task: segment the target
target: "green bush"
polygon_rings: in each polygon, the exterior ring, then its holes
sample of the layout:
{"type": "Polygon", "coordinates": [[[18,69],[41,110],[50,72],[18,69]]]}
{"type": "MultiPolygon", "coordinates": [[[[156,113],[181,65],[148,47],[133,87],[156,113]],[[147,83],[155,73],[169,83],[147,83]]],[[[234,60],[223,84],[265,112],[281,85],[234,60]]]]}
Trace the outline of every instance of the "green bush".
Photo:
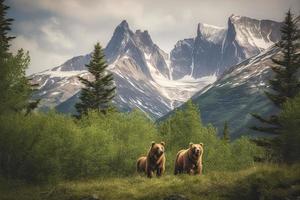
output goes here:
{"type": "MultiPolygon", "coordinates": [[[[84,133],[85,135],[83,143],[83,159],[87,159],[95,163],[84,162],[88,165],[94,166],[99,169],[95,169],[96,175],[97,174],[103,174],[126,175],[133,174],[135,170],[135,164],[138,157],[146,154],[153,140],[158,140],[158,134],[153,123],[140,112],[136,111],[129,114],[125,113],[112,112],[105,115],[95,113],[91,113],[80,121],[79,120],[79,125],[84,133]]],[[[91,172],[84,175],[94,175],[95,173],[91,172]]],[[[93,168],[92,166],[87,168],[93,168]]]]}
{"type": "Polygon", "coordinates": [[[0,117],[0,172],[2,176],[23,179],[30,181],[47,181],[62,178],[72,179],[82,177],[116,175],[128,175],[134,173],[136,159],[143,154],[146,154],[150,146],[151,141],[159,138],[153,123],[142,114],[138,112],[134,112],[126,114],[122,113],[113,112],[106,115],[91,113],[86,117],[81,120],[76,121],[72,118],[64,115],[53,113],[44,114],[40,113],[28,115],[27,117],[21,114],[13,114],[0,117]]]}
{"type": "Polygon", "coordinates": [[[1,132],[0,137],[0,150],[1,156],[0,158],[1,174],[6,176],[20,178],[35,181],[39,181],[51,178],[58,178],[63,172],[68,170],[67,165],[65,161],[70,159],[73,155],[73,152],[76,148],[76,140],[79,133],[73,121],[68,117],[61,115],[59,115],[52,113],[46,114],[30,115],[24,118],[23,114],[13,114],[2,116],[0,116],[0,128],[1,132]]]}

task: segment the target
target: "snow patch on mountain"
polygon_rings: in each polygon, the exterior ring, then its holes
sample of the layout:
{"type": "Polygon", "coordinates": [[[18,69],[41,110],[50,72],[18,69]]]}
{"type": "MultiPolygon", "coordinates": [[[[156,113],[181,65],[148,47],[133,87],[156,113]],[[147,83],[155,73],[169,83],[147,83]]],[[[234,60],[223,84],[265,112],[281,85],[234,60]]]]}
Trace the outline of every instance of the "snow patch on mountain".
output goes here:
{"type": "Polygon", "coordinates": [[[216,26],[212,25],[210,25],[203,23],[199,23],[198,25],[198,29],[203,37],[208,41],[215,43],[219,43],[219,42],[223,41],[225,33],[226,33],[226,28],[216,26]]]}
{"type": "Polygon", "coordinates": [[[50,77],[48,78],[53,78],[57,77],[62,78],[75,76],[80,74],[84,72],[88,72],[86,70],[78,71],[57,71],[59,70],[54,71],[50,70],[46,70],[46,71],[39,73],[35,74],[38,76],[41,75],[45,75],[50,77]]]}

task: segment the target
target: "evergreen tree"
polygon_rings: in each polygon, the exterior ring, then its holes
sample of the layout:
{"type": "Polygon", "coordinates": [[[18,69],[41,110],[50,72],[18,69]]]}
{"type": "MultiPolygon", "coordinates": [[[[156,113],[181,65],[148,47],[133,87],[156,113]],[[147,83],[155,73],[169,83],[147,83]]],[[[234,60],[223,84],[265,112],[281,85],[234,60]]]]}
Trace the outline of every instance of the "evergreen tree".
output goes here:
{"type": "Polygon", "coordinates": [[[80,77],[78,77],[80,81],[84,84],[84,88],[81,91],[80,102],[75,105],[76,109],[80,116],[83,114],[87,114],[88,110],[97,110],[105,114],[110,105],[110,103],[114,96],[116,87],[114,86],[113,77],[111,73],[106,70],[108,66],[106,62],[104,53],[99,43],[97,43],[94,48],[91,61],[86,66],[93,77],[93,80],[89,81],[90,80],[80,77]]]}
{"type": "Polygon", "coordinates": [[[224,126],[222,140],[226,142],[227,143],[231,142],[230,141],[229,130],[228,123],[229,122],[225,121],[224,126]]]}
{"type": "MultiPolygon", "coordinates": [[[[286,15],[285,20],[281,29],[281,40],[275,45],[280,49],[282,53],[282,57],[278,58],[271,58],[274,64],[271,68],[275,75],[274,78],[269,81],[271,90],[269,91],[265,91],[266,96],[272,101],[274,105],[281,109],[283,104],[289,99],[293,98],[299,93],[300,89],[300,82],[297,74],[299,70],[300,66],[300,54],[296,52],[299,50],[299,41],[300,37],[299,30],[297,24],[299,22],[298,18],[294,18],[292,14],[289,9],[286,15]]],[[[252,129],[258,131],[273,134],[280,134],[280,130],[281,126],[278,119],[278,115],[271,115],[270,117],[266,118],[261,117],[259,114],[252,114],[253,116],[266,126],[260,127],[252,127],[252,129]]]]}
{"type": "Polygon", "coordinates": [[[10,27],[13,19],[6,17],[9,7],[4,4],[4,0],[0,0],[0,93],[1,99],[0,110],[0,114],[13,111],[21,111],[27,108],[28,110],[28,103],[32,90],[31,86],[28,79],[26,78],[25,71],[29,65],[30,59],[28,52],[26,54],[21,48],[15,56],[9,52],[10,44],[11,40],[16,37],[9,36],[8,32],[12,29],[10,27]]]}
{"type": "Polygon", "coordinates": [[[10,46],[9,42],[16,37],[8,36],[8,32],[12,29],[10,27],[13,20],[14,19],[8,18],[6,17],[7,13],[7,10],[10,8],[4,4],[4,0],[0,0],[0,57],[2,58],[7,57],[9,48],[10,46]]]}

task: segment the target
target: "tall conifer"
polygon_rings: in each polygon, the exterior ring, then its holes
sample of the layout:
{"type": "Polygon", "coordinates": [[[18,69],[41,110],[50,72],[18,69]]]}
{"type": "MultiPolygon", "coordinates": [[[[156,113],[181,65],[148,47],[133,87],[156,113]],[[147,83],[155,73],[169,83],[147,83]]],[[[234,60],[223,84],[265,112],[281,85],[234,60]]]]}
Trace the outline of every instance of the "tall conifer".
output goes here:
{"type": "MultiPolygon", "coordinates": [[[[272,58],[274,65],[271,66],[271,68],[274,73],[274,78],[269,81],[271,90],[265,91],[266,96],[270,99],[273,104],[281,110],[283,104],[289,99],[294,98],[300,91],[299,69],[300,67],[300,54],[296,52],[299,51],[299,41],[300,37],[299,30],[297,23],[299,23],[299,17],[295,19],[289,9],[286,15],[284,22],[281,29],[281,40],[275,45],[281,50],[282,54],[279,58],[272,58]]],[[[255,118],[259,120],[264,126],[259,127],[257,126],[251,128],[254,130],[271,134],[280,134],[280,130],[281,126],[278,119],[278,115],[272,115],[267,118],[263,118],[258,114],[252,114],[255,118]]]]}
{"type": "Polygon", "coordinates": [[[76,109],[80,116],[83,114],[87,114],[88,110],[96,110],[100,112],[105,113],[110,105],[109,105],[115,94],[115,90],[116,88],[113,81],[113,76],[107,69],[108,66],[106,62],[104,53],[102,48],[98,42],[94,48],[94,49],[90,63],[86,65],[88,70],[92,76],[92,81],[82,77],[78,77],[85,87],[81,89],[80,102],[75,105],[76,109]]]}

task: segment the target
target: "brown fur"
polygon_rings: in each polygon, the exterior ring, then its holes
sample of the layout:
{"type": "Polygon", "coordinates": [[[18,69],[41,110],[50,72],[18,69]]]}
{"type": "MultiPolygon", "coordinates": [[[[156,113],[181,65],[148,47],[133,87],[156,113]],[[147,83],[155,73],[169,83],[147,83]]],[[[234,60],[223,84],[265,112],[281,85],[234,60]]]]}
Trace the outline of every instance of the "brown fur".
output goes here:
{"type": "Polygon", "coordinates": [[[189,148],[185,150],[181,150],[177,153],[175,163],[175,169],[174,174],[176,175],[179,173],[198,174],[201,175],[202,173],[202,163],[203,147],[203,143],[197,144],[190,143],[189,148]],[[197,155],[196,151],[200,152],[197,155]]]}
{"type": "Polygon", "coordinates": [[[152,142],[152,144],[147,156],[143,156],[138,159],[137,162],[137,172],[143,172],[147,174],[147,177],[152,178],[154,172],[156,171],[157,178],[158,177],[159,177],[164,173],[165,169],[165,156],[164,152],[165,148],[165,144],[164,142],[158,143],[152,142]]]}

